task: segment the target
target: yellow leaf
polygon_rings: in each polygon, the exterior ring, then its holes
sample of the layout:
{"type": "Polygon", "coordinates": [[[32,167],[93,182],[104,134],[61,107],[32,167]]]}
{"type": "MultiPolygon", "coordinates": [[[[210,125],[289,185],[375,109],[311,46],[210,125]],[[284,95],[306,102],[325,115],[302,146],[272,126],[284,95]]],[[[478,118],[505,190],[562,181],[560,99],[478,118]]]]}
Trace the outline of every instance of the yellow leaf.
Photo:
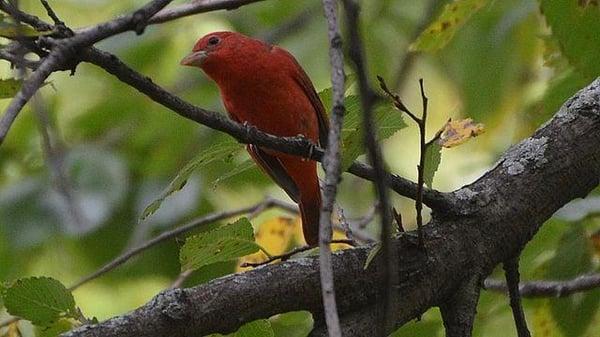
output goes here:
{"type": "Polygon", "coordinates": [[[462,120],[450,121],[446,124],[442,132],[438,141],[438,144],[443,147],[449,148],[457,146],[485,132],[484,125],[480,123],[475,123],[472,119],[468,118],[462,120]]]}
{"type": "MultiPolygon", "coordinates": [[[[255,239],[256,243],[265,249],[270,255],[280,255],[288,251],[293,247],[296,240],[295,238],[299,230],[301,239],[302,231],[299,218],[294,219],[292,218],[279,216],[270,219],[260,224],[255,235],[255,239]]],[[[257,263],[267,260],[267,256],[261,251],[244,257],[239,261],[242,263],[257,263]]],[[[244,271],[252,268],[246,268],[238,267],[237,271],[244,271]]]]}

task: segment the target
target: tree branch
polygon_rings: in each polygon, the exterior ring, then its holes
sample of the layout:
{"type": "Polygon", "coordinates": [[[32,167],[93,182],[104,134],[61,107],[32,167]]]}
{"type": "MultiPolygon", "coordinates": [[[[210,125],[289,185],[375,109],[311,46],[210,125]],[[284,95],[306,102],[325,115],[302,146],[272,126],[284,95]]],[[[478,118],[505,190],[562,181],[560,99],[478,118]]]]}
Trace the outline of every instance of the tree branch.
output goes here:
{"type": "MultiPolygon", "coordinates": [[[[355,66],[358,82],[363,116],[362,120],[364,131],[364,143],[367,150],[367,156],[374,170],[374,184],[377,195],[378,209],[380,214],[381,230],[381,254],[385,264],[383,277],[385,281],[384,286],[380,288],[381,306],[380,313],[381,317],[377,332],[378,336],[387,336],[391,331],[394,320],[392,316],[397,307],[397,299],[392,288],[397,282],[397,266],[398,258],[397,253],[392,246],[392,219],[388,188],[386,181],[383,156],[377,138],[377,133],[372,110],[376,100],[376,95],[370,86],[369,81],[366,62],[359,30],[359,14],[360,8],[358,3],[354,0],[344,0],[344,6],[350,41],[349,55],[355,66]]],[[[422,194],[417,185],[417,201],[422,194]]]]}
{"type": "Polygon", "coordinates": [[[519,259],[516,257],[503,262],[503,268],[505,272],[506,284],[507,282],[511,309],[513,313],[513,316],[518,335],[518,337],[529,337],[531,336],[528,328],[523,309],[519,289],[520,276],[518,268],[519,264],[519,259]]]}
{"type": "Polygon", "coordinates": [[[233,210],[212,213],[190,221],[172,230],[164,232],[134,248],[130,249],[106,264],[99,269],[89,275],[84,277],[70,287],[68,289],[73,290],[88,282],[101,276],[123,264],[133,257],[150,248],[158,244],[198,228],[203,225],[226,219],[244,214],[249,214],[253,215],[260,211],[261,212],[269,208],[281,206],[277,200],[271,198],[267,198],[259,203],[254,205],[233,210]]]}
{"type": "MultiPolygon", "coordinates": [[[[23,84],[21,88],[6,110],[0,121],[0,145],[1,145],[14,121],[21,110],[42,85],[51,73],[64,67],[66,62],[74,57],[77,48],[85,47],[113,35],[132,29],[141,34],[149,18],[173,0],[154,0],[131,14],[95,26],[75,36],[63,40],[54,46],[51,52],[34,72],[23,84]]],[[[24,14],[9,4],[2,2],[0,7],[18,19],[42,28],[39,18],[24,14]]]]}
{"type": "Polygon", "coordinates": [[[263,1],[265,0],[194,0],[187,3],[170,8],[164,9],[159,12],[150,19],[148,23],[153,24],[162,23],[183,17],[218,10],[233,10],[245,5],[263,1]]]}
{"type": "Polygon", "coordinates": [[[332,225],[331,218],[335,203],[338,185],[340,181],[341,171],[341,132],[345,111],[344,100],[345,84],[344,64],[341,35],[337,17],[337,0],[323,0],[322,4],[327,21],[329,42],[330,46],[329,53],[331,68],[331,79],[333,92],[332,103],[333,108],[331,114],[327,148],[323,157],[323,168],[325,172],[325,181],[323,187],[323,203],[320,217],[319,238],[319,253],[320,279],[325,316],[328,333],[330,337],[342,337],[335,296],[334,281],[331,250],[329,244],[332,237],[332,225]]]}
{"type": "MultiPolygon", "coordinates": [[[[553,297],[557,298],[566,297],[576,293],[587,291],[600,288],[600,273],[592,274],[582,275],[570,280],[551,281],[547,280],[532,281],[524,282],[519,284],[519,292],[522,297],[530,298],[545,297],[553,297]]],[[[484,289],[499,292],[507,292],[508,290],[506,283],[498,280],[490,279],[486,279],[484,283],[484,289]]]]}
{"type": "MultiPolygon", "coordinates": [[[[42,71],[33,73],[46,76],[40,81],[32,75],[28,80],[42,83],[53,71],[74,69],[77,63],[83,60],[99,66],[157,102],[169,108],[182,116],[214,129],[227,133],[242,142],[256,144],[291,154],[298,155],[320,161],[324,150],[315,147],[312,143],[301,137],[278,137],[261,132],[255,128],[243,126],[231,121],[217,113],[196,107],[171,94],[153,83],[151,79],[136,72],[128,67],[113,55],[93,48],[87,48],[86,44],[94,42],[130,29],[141,29],[147,22],[143,20],[153,11],[166,4],[164,2],[154,1],[132,14],[79,31],[72,37],[64,36],[63,40],[46,39],[45,43],[53,45],[53,50],[44,60],[39,67],[49,62],[42,71]]],[[[20,98],[21,92],[13,100],[15,107],[7,111],[0,122],[0,145],[21,108],[31,96],[28,90],[23,90],[31,86],[26,81],[22,89],[25,100],[20,98]]],[[[433,209],[443,212],[452,212],[455,199],[451,195],[426,188],[424,192],[424,203],[433,209]]],[[[401,195],[414,199],[418,193],[416,184],[398,176],[385,172],[386,181],[390,188],[401,195]]],[[[40,30],[53,30],[52,25],[44,22],[37,17],[20,11],[1,1],[0,9],[14,16],[40,30]]],[[[366,180],[375,180],[373,168],[360,162],[354,162],[347,171],[366,180]]],[[[231,0],[227,1],[223,0],[210,3],[226,6],[240,5],[247,2],[231,0]]],[[[39,87],[32,86],[34,93],[39,87]]],[[[201,4],[209,6],[208,2],[201,4]]]]}
{"type": "MultiPolygon", "coordinates": [[[[462,216],[434,213],[430,223],[424,226],[426,245],[437,247],[424,254],[404,235],[393,241],[394,247],[402,258],[398,272],[399,281],[393,290],[402,303],[394,313],[396,327],[418,316],[429,308],[444,303],[475,272],[484,277],[498,264],[517,254],[544,222],[557,210],[572,199],[585,196],[598,185],[600,173],[600,88],[600,78],[567,102],[553,119],[527,139],[509,149],[494,167],[477,181],[452,193],[461,203],[456,207],[462,216]]],[[[318,320],[322,317],[322,308],[317,259],[305,258],[262,267],[244,273],[227,276],[193,288],[163,292],[147,304],[133,312],[93,326],[85,326],[64,335],[69,337],[158,336],[198,336],[215,332],[226,333],[233,331],[246,322],[293,310],[310,310],[318,320]]],[[[336,297],[344,336],[356,336],[376,323],[375,309],[378,289],[382,286],[383,259],[378,255],[367,270],[362,269],[370,247],[344,250],[334,253],[332,262],[335,270],[336,297]],[[364,330],[356,330],[358,323],[364,330]]]]}
{"type": "Polygon", "coordinates": [[[466,279],[449,298],[440,305],[440,309],[447,337],[470,337],[472,334],[473,325],[480,293],[480,284],[479,286],[480,277],[479,272],[475,272],[466,279]]]}
{"type": "MultiPolygon", "coordinates": [[[[250,143],[266,147],[286,153],[298,155],[321,162],[324,151],[302,137],[278,137],[262,132],[254,127],[242,125],[231,120],[218,113],[197,107],[168,92],[156,84],[149,78],[137,72],[126,65],[114,55],[95,48],[91,48],[83,51],[81,56],[83,61],[96,65],[147,96],[156,102],[168,108],[181,116],[199,123],[208,127],[228,134],[243,143],[250,143]]],[[[433,209],[443,212],[453,212],[455,199],[452,195],[429,189],[424,189],[424,203],[433,209]]],[[[386,180],[391,189],[401,195],[415,199],[417,191],[417,184],[393,174],[386,173],[386,180]]],[[[373,181],[375,179],[374,170],[368,165],[356,161],[349,167],[348,172],[364,179],[373,181]]]]}

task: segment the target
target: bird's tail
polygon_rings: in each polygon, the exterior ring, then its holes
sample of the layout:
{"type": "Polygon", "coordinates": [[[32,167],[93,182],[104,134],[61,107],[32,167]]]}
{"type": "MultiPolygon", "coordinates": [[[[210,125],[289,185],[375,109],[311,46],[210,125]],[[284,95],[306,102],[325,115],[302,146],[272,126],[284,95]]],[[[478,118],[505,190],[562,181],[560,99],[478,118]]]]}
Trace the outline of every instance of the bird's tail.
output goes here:
{"type": "Polygon", "coordinates": [[[299,205],[302,221],[303,234],[306,242],[310,245],[315,245],[318,243],[319,235],[320,214],[321,204],[321,195],[319,185],[317,180],[316,188],[313,189],[312,193],[306,193],[302,195],[299,205]]]}

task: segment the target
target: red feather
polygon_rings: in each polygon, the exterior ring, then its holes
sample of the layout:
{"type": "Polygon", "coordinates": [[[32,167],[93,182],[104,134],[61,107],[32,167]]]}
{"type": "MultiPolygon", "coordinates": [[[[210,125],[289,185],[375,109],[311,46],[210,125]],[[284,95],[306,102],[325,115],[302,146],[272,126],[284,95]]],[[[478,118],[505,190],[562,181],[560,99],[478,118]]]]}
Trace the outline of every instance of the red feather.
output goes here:
{"type": "MultiPolygon", "coordinates": [[[[303,135],[316,144],[326,145],[328,126],[325,110],[309,78],[293,56],[283,49],[234,32],[215,32],[202,37],[195,45],[192,53],[182,61],[182,64],[200,67],[219,87],[224,104],[231,118],[239,122],[250,124],[263,131],[279,136],[290,136],[303,135]]],[[[248,150],[255,161],[299,206],[301,213],[305,240],[310,244],[317,244],[318,234],[321,199],[316,163],[313,161],[271,150],[249,145],[248,150]]]]}

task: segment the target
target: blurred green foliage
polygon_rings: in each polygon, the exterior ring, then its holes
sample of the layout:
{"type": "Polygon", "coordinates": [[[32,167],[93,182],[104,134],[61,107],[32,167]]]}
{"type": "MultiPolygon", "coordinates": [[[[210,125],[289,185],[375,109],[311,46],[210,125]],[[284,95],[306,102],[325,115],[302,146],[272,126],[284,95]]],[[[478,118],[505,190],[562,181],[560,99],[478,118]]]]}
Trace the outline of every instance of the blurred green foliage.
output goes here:
{"type": "MultiPolygon", "coordinates": [[[[42,104],[49,112],[52,133],[64,158],[64,166],[81,219],[76,220],[45,164],[37,120],[30,104],[19,117],[0,150],[0,282],[36,275],[54,277],[68,286],[125,250],[185,221],[216,210],[226,210],[260,201],[266,194],[285,199],[286,195],[249,162],[244,150],[216,159],[192,172],[184,171],[186,184],[140,221],[145,208],[165,190],[170,194],[183,185],[168,190],[169,182],[200,153],[230,140],[227,136],[185,120],[91,65],[80,64],[74,77],[56,72],[41,91],[42,104]]],[[[466,13],[453,33],[431,52],[408,54],[409,45],[416,40],[416,31],[429,26],[451,1],[362,0],[363,33],[370,74],[384,76],[412,110],[420,111],[420,96],[417,79],[423,77],[430,102],[429,136],[450,118],[470,117],[486,124],[486,133],[463,146],[445,150],[433,186],[441,190],[451,190],[470,182],[490,168],[501,153],[549,119],[569,96],[599,75],[600,10],[596,1],[546,0],[469,1],[480,9],[466,13]],[[409,67],[403,67],[406,56],[414,58],[409,67]]],[[[289,50],[299,59],[319,91],[330,87],[326,25],[319,10],[320,0],[298,1],[264,1],[232,11],[203,14],[149,27],[141,37],[129,32],[99,43],[99,47],[109,50],[165,88],[202,107],[223,111],[216,87],[199,71],[177,65],[199,36],[214,30],[236,30],[252,36],[279,36],[276,42],[289,50]],[[280,26],[304,14],[305,22],[290,33],[278,34],[280,26]],[[302,13],[313,8],[312,16],[302,13]]],[[[568,279],[582,273],[599,271],[599,253],[588,238],[600,228],[596,214],[599,206],[574,204],[546,223],[525,249],[521,262],[522,279],[568,279]],[[584,213],[574,221],[568,213],[584,213]]],[[[73,292],[77,305],[88,315],[104,319],[138,307],[172,282],[180,272],[178,254],[181,241],[163,243],[101,278],[73,292]]],[[[596,336],[600,328],[600,289],[562,299],[525,299],[526,313],[535,336],[596,336]]],[[[51,3],[69,26],[80,27],[105,20],[142,5],[144,0],[68,0],[51,3]]],[[[411,122],[405,130],[384,136],[384,156],[391,171],[415,180],[418,157],[418,139],[415,126],[411,122]]],[[[475,327],[474,336],[514,336],[512,319],[506,296],[483,291],[475,327]]],[[[249,325],[239,335],[267,330],[265,336],[306,336],[313,322],[308,313],[290,313],[249,325]]],[[[372,204],[371,184],[345,174],[340,187],[340,202],[349,218],[365,214],[372,204]]],[[[438,310],[431,310],[418,322],[410,322],[393,336],[442,336],[443,330],[438,310]]],[[[184,285],[194,285],[234,271],[235,263],[225,262],[199,268],[184,285]]],[[[414,226],[413,202],[394,196],[392,200],[408,226],[414,226]]],[[[47,19],[37,0],[20,0],[21,8],[47,19]]],[[[385,111],[379,123],[403,127],[394,112],[385,111]]],[[[7,62],[0,62],[1,80],[16,77],[7,62]]],[[[15,82],[2,82],[0,97],[11,95],[15,82]]],[[[280,212],[269,211],[252,224],[256,225],[280,212]]],[[[26,321],[21,323],[24,333],[34,334],[26,321]]],[[[373,222],[367,229],[374,234],[378,231],[373,222]]],[[[3,111],[10,100],[2,99],[0,107],[3,111]]],[[[501,279],[500,270],[492,275],[501,279]]]]}

